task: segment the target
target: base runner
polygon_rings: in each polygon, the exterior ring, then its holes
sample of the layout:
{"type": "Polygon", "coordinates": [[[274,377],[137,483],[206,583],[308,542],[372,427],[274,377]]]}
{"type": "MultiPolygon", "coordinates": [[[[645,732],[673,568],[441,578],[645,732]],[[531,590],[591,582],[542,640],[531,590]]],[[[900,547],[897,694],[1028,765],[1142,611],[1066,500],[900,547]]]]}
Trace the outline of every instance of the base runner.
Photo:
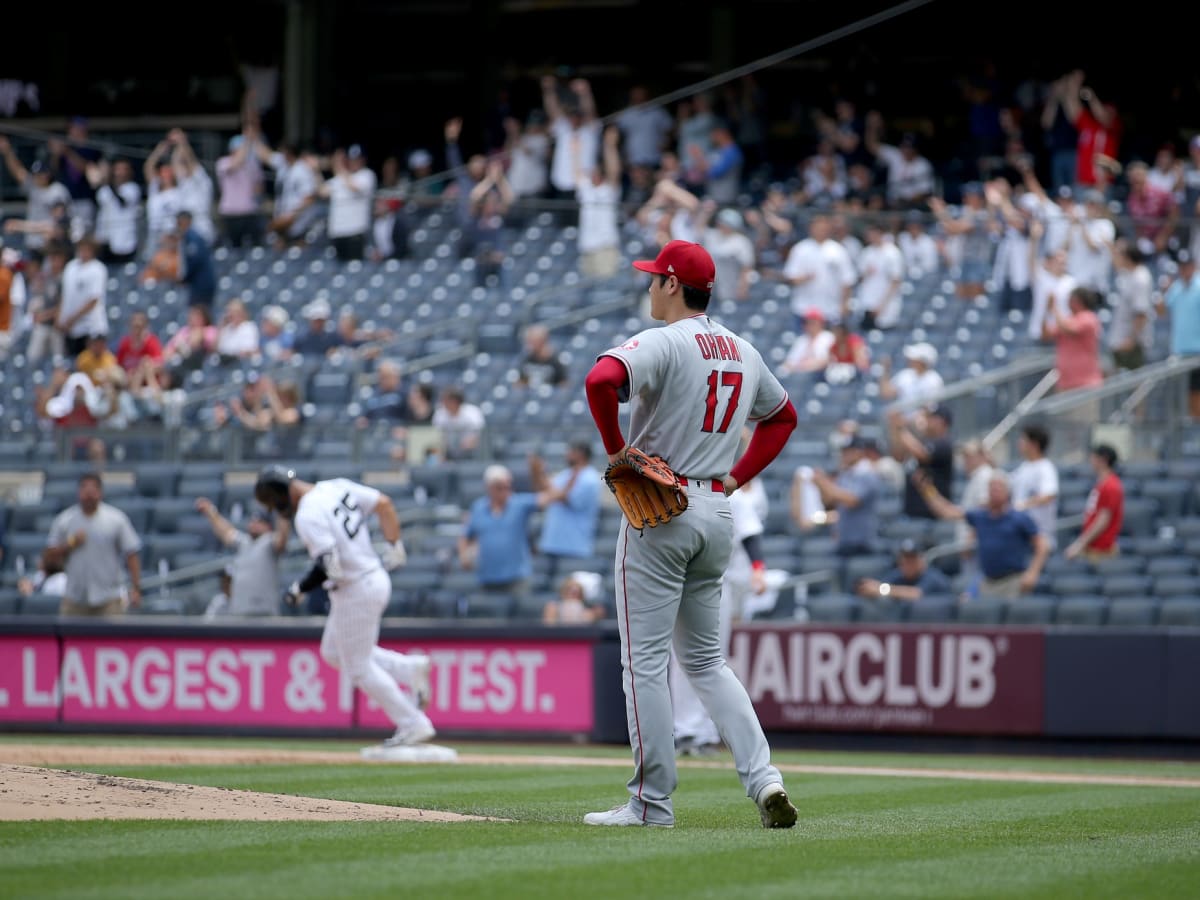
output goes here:
{"type": "Polygon", "coordinates": [[[330,599],[330,609],[321,640],[320,653],[329,664],[342,671],[384,710],[397,729],[384,746],[401,746],[421,743],[435,737],[435,728],[423,711],[429,700],[431,660],[423,654],[401,654],[378,646],[381,619],[392,590],[387,571],[405,565],[406,558],[398,516],[390,498],[376,489],[342,478],[308,483],[297,478],[292,470],[272,465],[261,472],[255,486],[255,499],[267,507],[293,519],[294,527],[313,561],[310,571],[287,589],[283,598],[291,606],[298,605],[303,594],[325,582],[330,599]],[[388,547],[381,558],[372,545],[367,519],[374,513],[388,547]],[[410,687],[412,700],[401,690],[398,682],[410,687]]]}
{"type": "Polygon", "coordinates": [[[666,245],[655,260],[634,262],[635,267],[650,274],[650,315],[665,325],[646,330],[600,356],[585,381],[589,403],[613,469],[628,464],[657,478],[662,460],[674,471],[683,500],[664,516],[660,493],[627,504],[614,485],[630,479],[609,480],[626,516],[615,555],[616,596],[628,725],[635,766],[627,802],[609,811],[585,815],[587,825],[672,827],[675,819],[671,796],[677,784],[668,671],[672,638],[681,666],[733,756],[742,785],[758,807],[763,827],[792,827],[798,816],[770,759],[770,748],[747,692],[723,658],[719,633],[721,580],[730,560],[733,539],[729,495],[764,469],[778,455],[796,425],[796,413],[783,387],[751,344],[706,316],[715,274],[713,259],[701,245],[675,240],[666,245]],[[735,462],[744,425],[749,419],[758,422],[746,452],[735,462]],[[620,426],[619,402],[629,398],[631,440],[627,443],[620,426]],[[642,502],[657,514],[631,523],[628,515],[642,502]]]}

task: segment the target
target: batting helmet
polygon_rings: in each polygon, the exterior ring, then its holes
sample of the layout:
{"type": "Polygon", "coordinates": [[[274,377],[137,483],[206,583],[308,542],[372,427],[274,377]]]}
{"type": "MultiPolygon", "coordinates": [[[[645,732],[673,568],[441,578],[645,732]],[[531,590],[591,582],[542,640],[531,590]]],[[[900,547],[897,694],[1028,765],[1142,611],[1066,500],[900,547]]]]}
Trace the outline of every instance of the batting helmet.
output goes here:
{"type": "Polygon", "coordinates": [[[255,499],[269,509],[286,514],[290,514],[292,505],[289,488],[296,474],[293,470],[279,465],[269,465],[261,471],[256,482],[254,492],[255,499]]]}

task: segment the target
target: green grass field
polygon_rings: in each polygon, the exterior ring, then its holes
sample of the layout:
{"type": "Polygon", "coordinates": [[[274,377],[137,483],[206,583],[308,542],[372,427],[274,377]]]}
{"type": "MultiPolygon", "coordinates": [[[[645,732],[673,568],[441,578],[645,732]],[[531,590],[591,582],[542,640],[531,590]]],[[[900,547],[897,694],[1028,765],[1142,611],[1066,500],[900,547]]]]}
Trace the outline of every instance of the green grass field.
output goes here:
{"type": "MultiPolygon", "coordinates": [[[[725,756],[721,768],[681,768],[674,830],[593,828],[581,824],[582,814],[621,802],[628,768],[588,765],[250,765],[234,767],[68,767],[131,777],[486,815],[514,820],[506,823],[260,823],[145,821],[0,822],[0,897],[227,898],[277,897],[496,898],[795,898],[920,897],[1101,898],[1200,897],[1200,788],[901,777],[829,772],[787,774],[788,787],[801,812],[798,827],[789,831],[763,831],[725,756]]],[[[1200,764],[1018,758],[779,752],[780,765],[958,769],[1200,779],[1200,764]]],[[[339,750],[360,747],[362,742],[190,741],[125,738],[102,743],[339,750]]],[[[460,752],[629,757],[619,748],[454,744],[460,752]]],[[[97,738],[46,738],[51,742],[98,742],[97,738]]]]}

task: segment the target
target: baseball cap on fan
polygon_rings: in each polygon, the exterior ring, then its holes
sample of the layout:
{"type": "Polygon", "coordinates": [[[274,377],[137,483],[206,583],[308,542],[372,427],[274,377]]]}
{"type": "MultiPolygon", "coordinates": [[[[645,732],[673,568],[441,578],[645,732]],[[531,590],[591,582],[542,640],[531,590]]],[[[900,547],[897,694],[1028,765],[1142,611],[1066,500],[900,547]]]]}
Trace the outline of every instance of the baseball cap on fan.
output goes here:
{"type": "Polygon", "coordinates": [[[701,245],[682,240],[672,240],[665,245],[654,260],[639,260],[633,262],[634,268],[647,273],[659,275],[674,275],[681,284],[703,291],[711,291],[715,280],[715,265],[709,253],[701,245]]]}

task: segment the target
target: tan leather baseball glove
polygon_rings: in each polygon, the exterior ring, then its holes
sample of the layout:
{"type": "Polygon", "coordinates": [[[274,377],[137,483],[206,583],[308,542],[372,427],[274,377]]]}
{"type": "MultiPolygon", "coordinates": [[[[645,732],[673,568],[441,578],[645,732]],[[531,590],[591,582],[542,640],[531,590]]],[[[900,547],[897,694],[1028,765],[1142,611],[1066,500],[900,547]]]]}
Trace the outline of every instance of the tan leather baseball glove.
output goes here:
{"type": "Polygon", "coordinates": [[[635,448],[628,448],[625,459],[608,464],[603,476],[629,523],[639,531],[662,524],[685,511],[688,506],[687,488],[680,484],[677,476],[660,456],[650,456],[635,448]]]}

